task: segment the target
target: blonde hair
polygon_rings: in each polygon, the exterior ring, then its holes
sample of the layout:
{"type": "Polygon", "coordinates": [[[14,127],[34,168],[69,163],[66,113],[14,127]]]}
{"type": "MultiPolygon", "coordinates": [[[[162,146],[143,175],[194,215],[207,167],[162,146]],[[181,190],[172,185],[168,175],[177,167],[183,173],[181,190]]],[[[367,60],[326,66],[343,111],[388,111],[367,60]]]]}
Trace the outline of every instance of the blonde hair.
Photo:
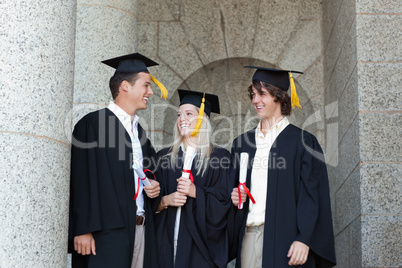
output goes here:
{"type": "MultiPolygon", "coordinates": [[[[197,136],[197,143],[194,147],[196,148],[196,156],[194,159],[196,162],[197,176],[202,172],[203,176],[207,168],[209,159],[214,147],[211,141],[211,136],[212,128],[207,115],[204,113],[201,125],[200,130],[197,136]]],[[[175,168],[176,159],[180,147],[183,142],[183,146],[186,146],[184,137],[181,135],[177,122],[174,128],[174,139],[173,144],[170,150],[168,155],[170,156],[172,168],[175,168]]],[[[196,107],[198,113],[200,108],[196,107]]]]}

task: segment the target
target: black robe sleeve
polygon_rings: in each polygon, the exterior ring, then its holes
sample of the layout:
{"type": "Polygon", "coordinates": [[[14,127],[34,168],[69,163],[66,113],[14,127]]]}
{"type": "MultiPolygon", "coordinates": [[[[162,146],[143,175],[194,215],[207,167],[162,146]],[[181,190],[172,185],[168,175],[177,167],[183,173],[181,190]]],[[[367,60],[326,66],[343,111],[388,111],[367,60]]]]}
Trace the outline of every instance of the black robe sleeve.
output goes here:
{"type": "Polygon", "coordinates": [[[329,261],[329,265],[324,267],[332,267],[335,263],[334,236],[332,226],[332,220],[327,170],[323,152],[317,140],[313,135],[305,133],[304,138],[304,151],[301,158],[300,185],[297,203],[297,219],[299,232],[295,240],[302,242],[309,246],[313,252],[325,260],[329,261]]]}
{"type": "Polygon", "coordinates": [[[113,209],[119,206],[119,202],[113,194],[104,194],[109,190],[115,188],[111,180],[103,179],[112,176],[108,163],[107,154],[107,148],[100,148],[99,127],[99,123],[95,118],[97,114],[90,114],[78,122],[73,132],[73,142],[71,152],[71,170],[70,193],[70,239],[76,236],[102,230],[102,228],[119,228],[124,226],[124,221],[123,217],[118,211],[113,209]],[[111,209],[105,212],[104,207],[111,209]],[[108,205],[103,206],[107,201],[108,205]]]}
{"type": "Polygon", "coordinates": [[[228,195],[229,182],[228,178],[229,164],[230,159],[229,154],[220,152],[211,159],[220,160],[216,167],[209,168],[205,176],[209,178],[208,184],[203,186],[196,185],[196,191],[197,195],[195,208],[196,210],[195,217],[198,228],[197,228],[205,238],[205,244],[206,244],[214,262],[217,267],[223,267],[227,264],[228,244],[228,240],[226,232],[227,222],[227,213],[230,206],[230,195],[228,195]],[[225,165],[223,158],[228,160],[225,165]]]}
{"type": "MultiPolygon", "coordinates": [[[[231,158],[230,181],[231,187],[230,192],[232,192],[233,188],[237,188],[239,183],[240,155],[243,152],[247,152],[249,155],[247,178],[249,178],[251,174],[252,164],[256,151],[255,142],[255,128],[237,137],[233,142],[231,149],[231,158]]],[[[232,200],[229,213],[228,214],[228,224],[229,246],[229,261],[240,257],[242,239],[244,232],[248,211],[249,201],[248,197],[243,205],[243,209],[239,210],[238,207],[233,205],[232,200]]],[[[246,181],[246,185],[250,190],[250,178],[246,181]]]]}
{"type": "MultiPolygon", "coordinates": [[[[230,205],[230,209],[228,213],[228,224],[227,231],[228,229],[229,249],[229,253],[228,260],[229,262],[237,257],[239,245],[239,241],[238,238],[242,224],[241,226],[242,221],[239,217],[241,212],[240,210],[239,212],[237,207],[233,205],[232,201],[230,200],[231,204],[230,205]]],[[[231,168],[229,173],[230,195],[235,187],[238,187],[238,171],[237,164],[239,154],[237,154],[236,149],[236,140],[232,143],[231,152],[231,168]]]]}
{"type": "Polygon", "coordinates": [[[91,185],[97,175],[96,164],[96,151],[93,149],[86,149],[74,144],[79,142],[83,145],[95,144],[97,142],[96,131],[94,127],[89,120],[81,120],[75,127],[73,133],[73,142],[71,150],[71,170],[70,193],[70,236],[71,240],[75,236],[101,230],[99,208],[91,208],[91,201],[89,195],[94,200],[98,199],[98,195],[96,191],[92,191],[91,185]],[[88,213],[88,217],[84,216],[88,213]]]}

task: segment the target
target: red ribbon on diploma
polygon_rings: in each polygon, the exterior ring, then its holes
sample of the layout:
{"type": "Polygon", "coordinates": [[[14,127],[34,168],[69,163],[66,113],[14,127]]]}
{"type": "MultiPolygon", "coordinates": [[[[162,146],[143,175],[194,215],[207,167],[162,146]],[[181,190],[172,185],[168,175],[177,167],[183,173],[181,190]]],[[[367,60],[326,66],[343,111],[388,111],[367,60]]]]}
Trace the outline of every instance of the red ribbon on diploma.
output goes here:
{"type": "MultiPolygon", "coordinates": [[[[156,179],[155,174],[149,169],[145,169],[143,170],[145,175],[145,172],[149,172],[152,173],[152,174],[154,178],[155,181],[156,179]]],[[[141,178],[141,180],[145,180],[146,176],[143,178],[141,178]]]]}
{"type": "Polygon", "coordinates": [[[189,175],[190,173],[189,178],[193,184],[194,180],[193,175],[192,176],[191,170],[189,170],[183,169],[182,172],[185,173],[189,173],[189,175]]]}
{"type": "MultiPolygon", "coordinates": [[[[135,195],[133,199],[134,200],[136,200],[137,196],[138,198],[139,190],[140,187],[139,186],[140,180],[145,180],[146,176],[143,178],[138,177],[137,190],[135,195]]],[[[155,180],[156,180],[155,174],[151,171],[152,170],[147,169],[142,170],[144,171],[144,176],[145,174],[145,172],[151,172],[155,180]]]]}
{"type": "Polygon", "coordinates": [[[239,181],[238,190],[239,198],[239,202],[238,209],[242,209],[240,208],[241,202],[241,197],[240,188],[243,187],[243,188],[249,197],[250,199],[253,203],[254,204],[256,203],[248,188],[246,186],[245,181],[244,183],[240,183],[239,181]]]}

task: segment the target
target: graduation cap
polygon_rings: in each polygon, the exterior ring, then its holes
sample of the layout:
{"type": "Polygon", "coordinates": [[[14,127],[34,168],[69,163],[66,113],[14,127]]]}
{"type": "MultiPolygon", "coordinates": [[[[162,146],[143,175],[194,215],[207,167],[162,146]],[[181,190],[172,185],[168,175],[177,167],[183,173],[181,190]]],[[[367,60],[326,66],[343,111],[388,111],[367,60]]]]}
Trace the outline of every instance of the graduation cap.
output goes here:
{"type": "Polygon", "coordinates": [[[179,96],[180,100],[180,106],[184,104],[191,104],[199,108],[199,113],[195,129],[191,135],[196,137],[200,129],[203,117],[204,111],[209,117],[211,112],[219,114],[220,113],[219,100],[218,96],[216,95],[203,92],[192,91],[188,90],[178,89],[179,96]]]}
{"type": "Polygon", "coordinates": [[[262,67],[250,66],[245,66],[245,68],[253,68],[257,69],[253,76],[252,81],[259,81],[268,83],[286,92],[287,92],[290,85],[291,89],[291,102],[292,108],[297,107],[301,108],[297,94],[292,73],[297,73],[304,74],[300,71],[284,70],[262,67]]]}
{"type": "MultiPolygon", "coordinates": [[[[139,53],[133,53],[114,58],[102,61],[105,64],[115,69],[116,69],[115,74],[119,72],[130,72],[134,73],[145,72],[149,72],[147,68],[148,67],[159,65],[159,64],[145,56],[139,53]]],[[[166,99],[168,95],[168,91],[166,89],[154,76],[150,75],[153,82],[160,88],[161,92],[161,98],[166,99]]]]}

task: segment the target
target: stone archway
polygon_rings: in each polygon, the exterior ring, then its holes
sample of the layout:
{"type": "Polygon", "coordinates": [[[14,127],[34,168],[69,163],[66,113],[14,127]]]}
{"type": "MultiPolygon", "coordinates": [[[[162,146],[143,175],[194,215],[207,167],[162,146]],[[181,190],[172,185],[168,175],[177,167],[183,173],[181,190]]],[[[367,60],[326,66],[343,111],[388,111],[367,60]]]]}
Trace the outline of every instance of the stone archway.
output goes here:
{"type": "MultiPolygon", "coordinates": [[[[254,70],[243,67],[247,65],[270,67],[275,67],[274,65],[260,60],[248,58],[230,58],[213,62],[199,69],[193,73],[182,82],[178,88],[205,92],[219,95],[221,114],[219,115],[214,114],[210,117],[213,130],[212,142],[225,148],[230,149],[232,140],[240,134],[256,126],[258,122],[255,111],[248,96],[247,91],[254,70]]],[[[296,109],[290,117],[290,121],[295,125],[302,126],[305,121],[313,112],[313,107],[305,91],[297,81],[297,77],[295,77],[296,88],[303,105],[303,110],[296,109]]],[[[163,144],[169,144],[173,139],[173,127],[177,117],[175,109],[166,109],[164,117],[163,134],[163,144]]],[[[179,103],[179,97],[176,89],[170,99],[171,107],[177,107],[179,103]]],[[[311,132],[315,133],[317,129],[316,125],[312,125],[307,129],[311,132]]]]}

